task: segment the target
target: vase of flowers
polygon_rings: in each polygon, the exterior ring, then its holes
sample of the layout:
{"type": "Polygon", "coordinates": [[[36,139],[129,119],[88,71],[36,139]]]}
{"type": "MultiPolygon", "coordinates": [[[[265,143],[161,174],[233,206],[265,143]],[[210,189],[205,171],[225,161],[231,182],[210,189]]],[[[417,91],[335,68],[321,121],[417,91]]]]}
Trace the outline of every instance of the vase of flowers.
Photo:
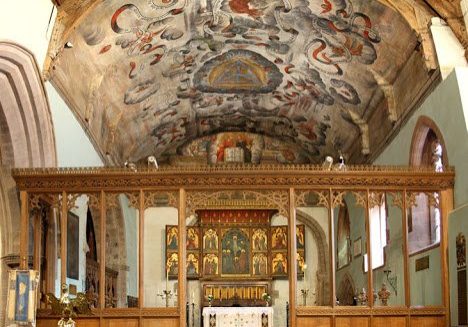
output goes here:
{"type": "Polygon", "coordinates": [[[268,293],[266,293],[266,292],[262,294],[262,298],[265,302],[267,307],[270,305],[271,297],[268,293]]]}
{"type": "Polygon", "coordinates": [[[212,294],[209,294],[207,297],[207,299],[209,303],[209,307],[213,306],[212,305],[212,302],[214,298],[212,294]]]}

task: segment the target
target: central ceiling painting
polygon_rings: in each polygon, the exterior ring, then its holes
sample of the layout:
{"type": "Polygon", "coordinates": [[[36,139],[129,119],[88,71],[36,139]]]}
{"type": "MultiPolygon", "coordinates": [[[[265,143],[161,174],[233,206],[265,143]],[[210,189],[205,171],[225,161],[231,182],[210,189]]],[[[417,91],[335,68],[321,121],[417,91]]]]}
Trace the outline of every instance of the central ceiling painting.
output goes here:
{"type": "Polygon", "coordinates": [[[128,1],[104,0],[96,5],[69,36],[75,48],[65,50],[55,65],[52,81],[64,95],[96,143],[116,162],[141,159],[149,155],[160,157],[173,154],[197,138],[224,132],[244,132],[260,134],[296,145],[315,163],[326,155],[344,152],[360,140],[360,130],[355,120],[373,111],[384,98],[375,78],[376,74],[392,82],[407,59],[416,41],[414,34],[398,14],[376,1],[324,0],[204,0],[198,1],[176,0],[142,0],[128,1]],[[76,76],[74,81],[67,76],[76,76]]]}

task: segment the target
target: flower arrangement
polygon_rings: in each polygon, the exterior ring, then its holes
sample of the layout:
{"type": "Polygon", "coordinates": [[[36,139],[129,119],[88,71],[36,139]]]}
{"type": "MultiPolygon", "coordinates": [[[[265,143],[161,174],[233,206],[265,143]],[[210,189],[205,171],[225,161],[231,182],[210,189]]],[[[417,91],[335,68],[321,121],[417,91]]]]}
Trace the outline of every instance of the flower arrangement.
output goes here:
{"type": "Polygon", "coordinates": [[[262,294],[262,298],[265,302],[266,300],[266,305],[268,306],[271,300],[271,296],[267,293],[266,292],[262,294]]]}
{"type": "Polygon", "coordinates": [[[207,297],[208,303],[209,301],[209,306],[213,305],[212,304],[212,300],[213,302],[214,296],[211,294],[210,293],[207,297]]]}

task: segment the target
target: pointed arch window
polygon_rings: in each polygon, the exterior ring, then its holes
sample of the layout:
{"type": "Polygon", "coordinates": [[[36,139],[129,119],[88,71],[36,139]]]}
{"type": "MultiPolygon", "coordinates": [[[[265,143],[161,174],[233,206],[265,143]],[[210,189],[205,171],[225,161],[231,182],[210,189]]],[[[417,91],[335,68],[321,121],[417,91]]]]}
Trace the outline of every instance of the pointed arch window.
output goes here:
{"type": "MultiPolygon", "coordinates": [[[[437,246],[440,242],[440,231],[441,215],[439,207],[439,193],[420,193],[415,195],[414,204],[408,208],[408,245],[410,254],[418,253],[430,247],[437,246]]],[[[447,154],[442,135],[436,124],[428,117],[422,116],[419,119],[414,132],[411,148],[410,161],[410,165],[415,166],[430,167],[437,172],[442,172],[447,165],[447,154]]]]}

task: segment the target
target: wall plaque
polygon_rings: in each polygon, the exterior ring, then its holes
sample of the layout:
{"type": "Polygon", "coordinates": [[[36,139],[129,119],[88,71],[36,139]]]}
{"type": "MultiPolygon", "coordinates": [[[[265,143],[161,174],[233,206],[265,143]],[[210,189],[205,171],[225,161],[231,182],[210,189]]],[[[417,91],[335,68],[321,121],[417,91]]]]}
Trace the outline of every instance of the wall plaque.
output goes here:
{"type": "Polygon", "coordinates": [[[427,269],[429,269],[429,256],[425,256],[418,259],[416,259],[415,266],[415,272],[427,269]]]}

